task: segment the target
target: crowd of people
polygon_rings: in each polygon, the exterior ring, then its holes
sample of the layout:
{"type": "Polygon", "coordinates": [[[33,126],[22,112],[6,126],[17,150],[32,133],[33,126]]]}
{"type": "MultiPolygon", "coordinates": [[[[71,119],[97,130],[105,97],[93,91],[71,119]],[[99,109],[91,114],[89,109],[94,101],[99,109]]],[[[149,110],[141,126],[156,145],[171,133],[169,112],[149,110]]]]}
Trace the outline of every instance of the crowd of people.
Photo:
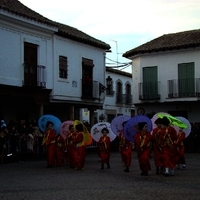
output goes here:
{"type": "MultiPolygon", "coordinates": [[[[73,124],[69,126],[69,131],[65,139],[59,134],[57,134],[53,127],[53,122],[48,121],[46,125],[46,130],[42,133],[38,127],[37,122],[34,120],[27,125],[24,120],[20,120],[20,122],[10,121],[7,125],[4,120],[1,120],[0,139],[0,149],[1,163],[3,163],[3,159],[5,155],[12,155],[12,157],[15,161],[24,160],[31,157],[35,157],[46,154],[48,168],[56,166],[63,166],[68,163],[70,167],[79,170],[83,170],[86,156],[86,146],[84,141],[83,124],[77,124],[74,128],[73,124]]],[[[153,154],[156,175],[162,174],[166,176],[174,176],[175,169],[187,167],[184,155],[185,152],[200,152],[200,123],[191,124],[192,126],[191,132],[187,138],[181,128],[177,134],[175,129],[171,127],[169,121],[165,116],[162,119],[158,118],[155,122],[156,126],[150,134],[147,130],[147,122],[142,122],[138,123],[138,131],[134,137],[134,143],[126,139],[122,129],[117,138],[119,150],[121,155],[121,160],[124,164],[125,167],[124,172],[130,172],[130,169],[133,151],[136,150],[138,161],[142,176],[148,176],[148,172],[151,170],[150,159],[153,154]]],[[[100,169],[104,169],[105,165],[110,169],[110,159],[111,145],[112,143],[108,135],[109,131],[106,127],[101,131],[102,135],[97,143],[98,154],[101,164],[100,169]]],[[[122,122],[124,127],[126,122],[122,122]]]]}

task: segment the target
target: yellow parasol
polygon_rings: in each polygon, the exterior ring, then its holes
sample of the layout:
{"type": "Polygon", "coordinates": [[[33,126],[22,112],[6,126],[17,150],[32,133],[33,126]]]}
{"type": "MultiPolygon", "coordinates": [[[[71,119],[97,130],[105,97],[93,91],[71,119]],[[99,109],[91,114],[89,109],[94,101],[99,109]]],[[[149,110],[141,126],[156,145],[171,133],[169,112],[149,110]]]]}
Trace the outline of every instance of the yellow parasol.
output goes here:
{"type": "Polygon", "coordinates": [[[75,129],[75,127],[76,125],[81,124],[83,125],[84,141],[85,146],[86,145],[90,145],[92,143],[92,139],[91,135],[88,130],[86,126],[80,121],[78,120],[74,120],[73,125],[75,129]]]}

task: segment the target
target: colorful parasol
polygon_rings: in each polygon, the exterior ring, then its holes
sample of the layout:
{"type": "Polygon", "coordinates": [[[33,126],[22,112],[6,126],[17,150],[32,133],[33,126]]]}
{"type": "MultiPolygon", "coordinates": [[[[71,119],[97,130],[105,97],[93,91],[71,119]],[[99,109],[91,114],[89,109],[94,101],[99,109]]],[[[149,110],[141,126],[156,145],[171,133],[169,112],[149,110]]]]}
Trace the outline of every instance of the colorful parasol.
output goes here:
{"type": "Polygon", "coordinates": [[[131,141],[129,142],[134,142],[134,139],[133,139],[135,135],[138,131],[138,127],[137,126],[139,122],[146,122],[148,126],[148,127],[147,131],[150,132],[152,131],[152,123],[151,118],[150,120],[147,116],[143,115],[138,115],[136,116],[135,116],[129,119],[127,123],[125,124],[124,129],[124,134],[127,140],[131,141]]]}
{"type": "MultiPolygon", "coordinates": [[[[157,113],[151,118],[153,129],[157,127],[155,123],[155,122],[159,117],[160,115],[165,116],[172,116],[169,114],[164,112],[160,112],[158,113],[157,113]],[[159,116],[158,117],[158,115],[159,115],[159,116]]],[[[160,118],[162,118],[161,116],[160,118]]]]}
{"type": "MultiPolygon", "coordinates": [[[[185,118],[180,116],[176,116],[176,118],[180,120],[185,124],[187,125],[187,128],[184,128],[183,131],[185,133],[185,137],[188,137],[191,132],[191,125],[189,121],[185,118]]],[[[177,132],[178,133],[180,129],[180,128],[176,126],[174,126],[174,127],[177,132]]]]}
{"type": "Polygon", "coordinates": [[[118,136],[121,130],[123,130],[123,128],[122,123],[129,120],[131,117],[126,115],[120,115],[116,117],[111,121],[111,128],[114,134],[116,134],[118,136]]]}
{"type": "Polygon", "coordinates": [[[44,115],[40,117],[38,121],[38,125],[40,130],[43,132],[45,132],[46,128],[46,125],[48,121],[52,122],[53,123],[53,127],[58,135],[59,133],[60,135],[60,127],[61,123],[60,119],[53,115],[44,115]]]}
{"type": "Polygon", "coordinates": [[[80,121],[79,120],[75,120],[73,123],[74,127],[74,129],[77,124],[82,124],[83,126],[84,140],[85,145],[90,145],[92,143],[92,139],[91,135],[88,130],[86,126],[80,121]]]}
{"type": "Polygon", "coordinates": [[[61,124],[60,129],[60,133],[63,138],[66,139],[67,135],[69,132],[69,126],[72,125],[73,125],[73,121],[72,120],[69,120],[65,121],[61,124]]]}
{"type": "Polygon", "coordinates": [[[94,139],[97,143],[102,135],[101,131],[103,128],[107,128],[109,131],[108,136],[109,136],[111,141],[112,141],[116,138],[116,134],[114,134],[111,128],[111,127],[110,123],[106,122],[100,122],[92,126],[91,131],[91,135],[93,139],[94,139]]]}
{"type": "Polygon", "coordinates": [[[170,115],[156,114],[159,116],[157,117],[163,118],[165,116],[170,120],[170,124],[176,126],[178,126],[180,128],[185,128],[183,129],[187,128],[187,125],[183,122],[175,117],[174,117],[170,115]]]}

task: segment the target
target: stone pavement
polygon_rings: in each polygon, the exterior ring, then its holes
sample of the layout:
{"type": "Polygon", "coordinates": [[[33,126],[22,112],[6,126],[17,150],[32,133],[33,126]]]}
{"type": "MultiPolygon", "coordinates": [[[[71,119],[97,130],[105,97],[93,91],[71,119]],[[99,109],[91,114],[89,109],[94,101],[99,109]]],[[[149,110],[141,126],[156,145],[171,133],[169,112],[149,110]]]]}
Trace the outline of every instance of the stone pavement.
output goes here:
{"type": "Polygon", "coordinates": [[[88,153],[86,159],[85,166],[85,170],[81,171],[77,171],[68,167],[67,163],[64,167],[46,168],[46,160],[18,162],[14,163],[0,164],[0,200],[82,200],[98,200],[102,199],[109,200],[135,200],[133,199],[142,200],[200,200],[200,154],[186,154],[186,169],[175,170],[175,176],[165,177],[162,175],[156,175],[152,156],[151,163],[152,169],[149,173],[148,177],[141,176],[135,151],[133,151],[132,165],[129,173],[124,172],[124,167],[120,158],[119,152],[111,152],[110,169],[100,170],[100,164],[96,153],[88,153]]]}

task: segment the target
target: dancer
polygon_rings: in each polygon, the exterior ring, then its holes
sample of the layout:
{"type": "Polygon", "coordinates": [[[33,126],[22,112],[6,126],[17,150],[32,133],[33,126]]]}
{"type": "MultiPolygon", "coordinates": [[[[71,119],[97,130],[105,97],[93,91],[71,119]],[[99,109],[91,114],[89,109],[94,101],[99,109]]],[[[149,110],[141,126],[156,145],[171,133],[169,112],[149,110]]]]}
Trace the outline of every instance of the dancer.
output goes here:
{"type": "Polygon", "coordinates": [[[56,166],[64,166],[65,158],[65,154],[66,146],[64,138],[59,134],[55,136],[57,137],[55,139],[56,145],[56,166]]]}
{"type": "Polygon", "coordinates": [[[69,164],[70,168],[75,168],[74,152],[75,149],[73,145],[73,139],[72,139],[75,133],[75,130],[73,125],[69,125],[69,132],[66,137],[66,141],[67,157],[67,161],[69,164]]]}
{"type": "Polygon", "coordinates": [[[147,132],[148,127],[146,122],[141,122],[139,123],[138,124],[138,130],[139,130],[134,137],[135,146],[137,153],[139,165],[142,172],[141,173],[142,176],[148,176],[148,171],[152,170],[151,169],[150,162],[150,156],[152,145],[151,146],[152,138],[151,133],[147,132]]]}
{"type": "Polygon", "coordinates": [[[170,122],[168,118],[167,117],[163,117],[162,119],[162,123],[163,127],[161,132],[162,136],[162,142],[161,142],[163,154],[164,160],[164,166],[165,170],[164,175],[166,176],[170,176],[168,175],[174,176],[174,170],[176,162],[175,151],[176,153],[176,147],[175,142],[177,139],[177,134],[175,129],[171,126],[170,127],[170,122]]]}
{"type": "MultiPolygon", "coordinates": [[[[130,171],[129,168],[131,164],[132,149],[133,145],[132,143],[125,138],[123,130],[121,130],[119,134],[119,145],[121,157],[123,162],[126,167],[124,170],[124,172],[128,172],[130,171]]],[[[124,126],[127,121],[126,121],[122,123],[122,127],[124,127],[124,126]]]]}
{"type": "Polygon", "coordinates": [[[103,134],[100,138],[98,144],[99,148],[99,152],[101,160],[101,169],[104,169],[104,163],[108,164],[107,165],[108,170],[110,167],[110,162],[109,164],[110,158],[110,146],[111,140],[110,142],[110,137],[106,135],[110,132],[109,131],[107,128],[103,128],[101,131],[102,135],[103,134]]]}
{"type": "Polygon", "coordinates": [[[84,168],[85,159],[86,151],[84,141],[83,125],[81,124],[77,124],[75,127],[75,133],[73,134],[73,138],[72,138],[74,150],[73,149],[74,154],[72,155],[74,155],[75,167],[76,170],[83,170],[84,168]]]}
{"type": "Polygon", "coordinates": [[[56,132],[54,128],[53,130],[53,122],[48,121],[46,125],[46,131],[45,129],[42,145],[45,145],[47,153],[47,168],[50,168],[54,166],[55,164],[55,150],[56,146],[55,144],[56,132]]]}
{"type": "Polygon", "coordinates": [[[185,162],[185,155],[184,157],[185,149],[184,145],[185,135],[185,131],[184,133],[183,129],[180,128],[178,133],[177,136],[177,141],[176,139],[175,143],[177,147],[177,159],[176,163],[177,165],[177,169],[180,169],[180,165],[182,165],[182,168],[185,168],[186,167],[185,162]]]}
{"type": "Polygon", "coordinates": [[[163,119],[159,118],[153,123],[155,123],[157,127],[153,129],[152,133],[153,143],[154,160],[154,161],[156,168],[156,174],[158,175],[163,172],[163,168],[164,164],[162,148],[161,143],[162,138],[161,133],[162,124],[162,120],[163,119]]]}

